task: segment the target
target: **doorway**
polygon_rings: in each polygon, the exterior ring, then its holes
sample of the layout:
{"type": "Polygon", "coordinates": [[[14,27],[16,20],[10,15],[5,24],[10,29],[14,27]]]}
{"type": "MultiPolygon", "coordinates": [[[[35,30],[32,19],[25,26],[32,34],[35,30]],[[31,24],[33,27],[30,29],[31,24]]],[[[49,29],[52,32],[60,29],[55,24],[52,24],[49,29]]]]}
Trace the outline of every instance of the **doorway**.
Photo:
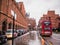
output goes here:
{"type": "Polygon", "coordinates": [[[7,29],[7,21],[3,21],[2,26],[2,32],[5,32],[7,29]]]}
{"type": "Polygon", "coordinates": [[[11,29],[12,27],[12,23],[8,23],[10,24],[7,26],[9,26],[8,29],[11,29]]]}

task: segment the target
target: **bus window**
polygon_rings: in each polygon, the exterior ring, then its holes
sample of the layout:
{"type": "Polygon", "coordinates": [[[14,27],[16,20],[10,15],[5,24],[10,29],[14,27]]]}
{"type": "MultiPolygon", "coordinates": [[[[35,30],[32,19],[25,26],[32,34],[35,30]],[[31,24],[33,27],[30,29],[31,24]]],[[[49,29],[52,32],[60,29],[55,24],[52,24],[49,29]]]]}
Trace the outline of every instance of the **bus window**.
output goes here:
{"type": "Polygon", "coordinates": [[[47,26],[50,25],[50,22],[45,22],[43,23],[47,26]]]}
{"type": "Polygon", "coordinates": [[[49,26],[47,29],[45,26],[44,30],[50,30],[49,26]]]}

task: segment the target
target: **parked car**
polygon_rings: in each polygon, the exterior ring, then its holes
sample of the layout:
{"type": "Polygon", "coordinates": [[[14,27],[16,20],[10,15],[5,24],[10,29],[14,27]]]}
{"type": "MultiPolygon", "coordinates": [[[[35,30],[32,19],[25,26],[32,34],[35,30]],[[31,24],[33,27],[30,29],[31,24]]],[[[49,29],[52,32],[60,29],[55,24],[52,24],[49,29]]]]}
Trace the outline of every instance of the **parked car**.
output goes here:
{"type": "Polygon", "coordinates": [[[8,38],[13,38],[17,37],[18,35],[15,29],[13,34],[13,30],[12,29],[8,29],[6,32],[7,39],[8,38]],[[13,36],[14,33],[14,37],[13,36]]]}
{"type": "Polygon", "coordinates": [[[23,29],[19,29],[18,31],[17,29],[18,36],[20,36],[24,34],[25,34],[25,30],[23,29]]]}
{"type": "Polygon", "coordinates": [[[7,39],[6,34],[5,36],[1,30],[0,32],[0,44],[6,43],[7,41],[7,39]]]}

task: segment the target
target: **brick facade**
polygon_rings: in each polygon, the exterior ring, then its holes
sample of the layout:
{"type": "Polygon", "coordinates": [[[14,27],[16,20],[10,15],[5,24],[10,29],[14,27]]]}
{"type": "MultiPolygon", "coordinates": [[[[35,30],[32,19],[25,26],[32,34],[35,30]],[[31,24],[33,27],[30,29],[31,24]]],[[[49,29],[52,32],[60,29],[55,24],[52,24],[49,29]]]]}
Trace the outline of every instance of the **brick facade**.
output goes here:
{"type": "Polygon", "coordinates": [[[56,18],[60,17],[59,14],[55,14],[55,11],[48,11],[46,15],[45,13],[42,18],[41,16],[41,19],[39,21],[39,26],[40,24],[43,20],[48,20],[50,16],[51,19],[52,27],[53,28],[58,28],[59,23],[60,23],[58,19],[56,18]]]}
{"type": "Polygon", "coordinates": [[[21,6],[22,12],[16,2],[13,0],[1,0],[0,3],[1,1],[0,12],[0,30],[2,30],[3,26],[3,22],[6,22],[5,27],[6,25],[6,29],[11,28],[12,28],[13,23],[13,15],[17,15],[16,16],[15,23],[14,27],[15,26],[14,28],[17,29],[24,28],[28,28],[27,25],[28,27],[27,19],[26,21],[25,13],[24,4],[22,2],[22,8],[21,6]],[[14,12],[14,14],[12,15],[11,11],[12,12],[14,12]]]}
{"type": "Polygon", "coordinates": [[[27,18],[28,22],[31,26],[32,29],[34,30],[36,27],[36,20],[33,18],[27,18]]]}

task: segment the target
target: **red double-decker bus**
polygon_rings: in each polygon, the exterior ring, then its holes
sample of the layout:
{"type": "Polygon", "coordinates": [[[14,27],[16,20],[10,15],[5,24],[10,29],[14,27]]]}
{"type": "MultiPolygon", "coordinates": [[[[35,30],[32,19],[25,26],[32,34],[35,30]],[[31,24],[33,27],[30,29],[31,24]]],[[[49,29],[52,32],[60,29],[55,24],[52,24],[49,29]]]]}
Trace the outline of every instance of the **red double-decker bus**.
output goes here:
{"type": "Polygon", "coordinates": [[[52,28],[51,21],[42,21],[41,26],[42,26],[41,29],[42,27],[41,31],[41,35],[50,36],[52,35],[52,28]]]}

